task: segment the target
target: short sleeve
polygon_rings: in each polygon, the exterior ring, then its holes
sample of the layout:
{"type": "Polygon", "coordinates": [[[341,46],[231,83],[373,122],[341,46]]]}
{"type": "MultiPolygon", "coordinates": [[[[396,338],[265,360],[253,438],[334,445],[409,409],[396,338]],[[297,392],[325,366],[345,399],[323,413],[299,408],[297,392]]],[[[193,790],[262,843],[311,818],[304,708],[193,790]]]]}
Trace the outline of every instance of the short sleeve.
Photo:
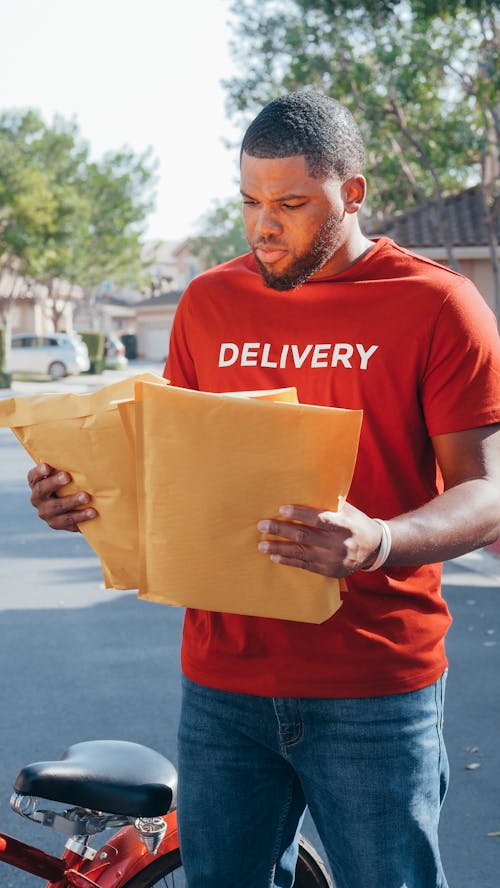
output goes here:
{"type": "Polygon", "coordinates": [[[495,317],[481,295],[470,281],[459,279],[460,283],[445,298],[435,322],[421,389],[422,406],[430,436],[460,431],[500,422],[500,341],[495,317]]]}

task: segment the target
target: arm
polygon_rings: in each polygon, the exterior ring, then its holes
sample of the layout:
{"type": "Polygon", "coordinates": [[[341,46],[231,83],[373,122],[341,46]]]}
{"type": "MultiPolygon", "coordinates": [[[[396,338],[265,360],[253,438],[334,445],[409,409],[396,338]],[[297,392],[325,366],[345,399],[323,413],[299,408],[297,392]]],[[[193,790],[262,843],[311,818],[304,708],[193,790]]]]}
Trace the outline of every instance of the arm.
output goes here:
{"type": "Polygon", "coordinates": [[[31,503],[37,510],[39,517],[54,529],[78,532],[79,528],[77,524],[95,518],[98,514],[94,508],[85,508],[92,498],[85,492],[78,492],[74,494],[58,497],[57,492],[72,480],[68,472],[59,471],[46,464],[39,464],[30,470],[28,474],[28,482],[31,489],[31,503]]]}
{"type": "MultiPolygon", "coordinates": [[[[415,510],[387,521],[392,535],[392,546],[386,564],[397,566],[419,565],[447,560],[495,541],[500,533],[500,424],[434,437],[433,444],[443,477],[445,489],[443,493],[415,510]]],[[[381,541],[381,528],[375,521],[348,503],[340,513],[324,512],[301,506],[283,506],[280,511],[285,520],[259,521],[259,530],[282,537],[287,541],[267,540],[259,543],[259,550],[269,555],[274,561],[329,576],[341,577],[370,566],[375,560],[381,541]]]]}

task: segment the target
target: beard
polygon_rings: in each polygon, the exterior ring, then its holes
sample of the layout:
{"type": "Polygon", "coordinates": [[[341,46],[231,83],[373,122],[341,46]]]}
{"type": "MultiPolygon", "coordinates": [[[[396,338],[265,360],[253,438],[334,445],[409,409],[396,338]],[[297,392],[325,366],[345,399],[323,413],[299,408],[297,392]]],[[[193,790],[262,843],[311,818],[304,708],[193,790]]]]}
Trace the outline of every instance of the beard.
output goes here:
{"type": "MultiPolygon", "coordinates": [[[[297,256],[286,270],[280,274],[273,272],[266,268],[254,253],[254,257],[262,276],[265,286],[280,291],[294,289],[304,284],[309,278],[320,270],[330,259],[340,243],[341,239],[343,216],[331,215],[323,224],[317,233],[307,253],[297,256]]],[[[268,241],[269,245],[272,245],[272,241],[268,241]]]]}

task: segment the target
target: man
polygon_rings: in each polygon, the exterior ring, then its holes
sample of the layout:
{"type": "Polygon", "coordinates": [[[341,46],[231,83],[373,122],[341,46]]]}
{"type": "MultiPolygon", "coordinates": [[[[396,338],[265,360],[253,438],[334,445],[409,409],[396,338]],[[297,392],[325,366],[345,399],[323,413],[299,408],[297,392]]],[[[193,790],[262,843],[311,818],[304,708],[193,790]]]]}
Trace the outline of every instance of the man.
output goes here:
{"type": "MultiPolygon", "coordinates": [[[[440,562],[493,541],[500,531],[500,352],[494,318],[471,283],[456,273],[402,250],[386,237],[374,242],[364,237],[357,219],[366,191],[361,136],[350,114],[333,99],[308,91],[277,98],[258,115],[244,136],[241,158],[243,213],[252,253],[204,273],[187,288],[177,311],[165,373],[175,385],[209,391],[243,390],[296,385],[301,402],[364,410],[361,443],[348,503],[339,514],[317,510],[318,504],[282,503],[280,521],[262,515],[260,551],[286,570],[303,569],[347,580],[343,606],[328,622],[314,625],[189,610],[186,615],[182,653],[184,692],[179,737],[181,846],[190,888],[256,888],[292,886],[297,834],[307,802],[327,852],[339,888],[446,888],[437,839],[439,812],[447,786],[448,770],[442,731],[446,660],[443,640],[451,618],[440,593],[440,562]]],[[[32,502],[51,527],[71,529],[95,515],[86,494],[55,499],[54,494],[69,478],[46,466],[31,470],[32,502]]]]}

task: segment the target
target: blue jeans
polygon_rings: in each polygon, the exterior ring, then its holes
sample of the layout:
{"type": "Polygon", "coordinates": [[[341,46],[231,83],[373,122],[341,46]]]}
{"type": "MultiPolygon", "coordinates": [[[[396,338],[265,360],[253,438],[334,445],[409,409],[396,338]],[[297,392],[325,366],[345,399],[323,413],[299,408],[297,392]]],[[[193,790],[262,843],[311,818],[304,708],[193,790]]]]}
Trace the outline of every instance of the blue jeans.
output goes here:
{"type": "Polygon", "coordinates": [[[189,888],[288,888],[292,886],[297,851],[296,840],[307,804],[327,853],[337,888],[448,888],[439,856],[437,832],[440,810],[447,787],[448,765],[442,733],[445,675],[434,684],[416,692],[373,698],[347,699],[271,698],[216,691],[184,679],[179,739],[179,787],[178,810],[181,849],[189,888]]]}

